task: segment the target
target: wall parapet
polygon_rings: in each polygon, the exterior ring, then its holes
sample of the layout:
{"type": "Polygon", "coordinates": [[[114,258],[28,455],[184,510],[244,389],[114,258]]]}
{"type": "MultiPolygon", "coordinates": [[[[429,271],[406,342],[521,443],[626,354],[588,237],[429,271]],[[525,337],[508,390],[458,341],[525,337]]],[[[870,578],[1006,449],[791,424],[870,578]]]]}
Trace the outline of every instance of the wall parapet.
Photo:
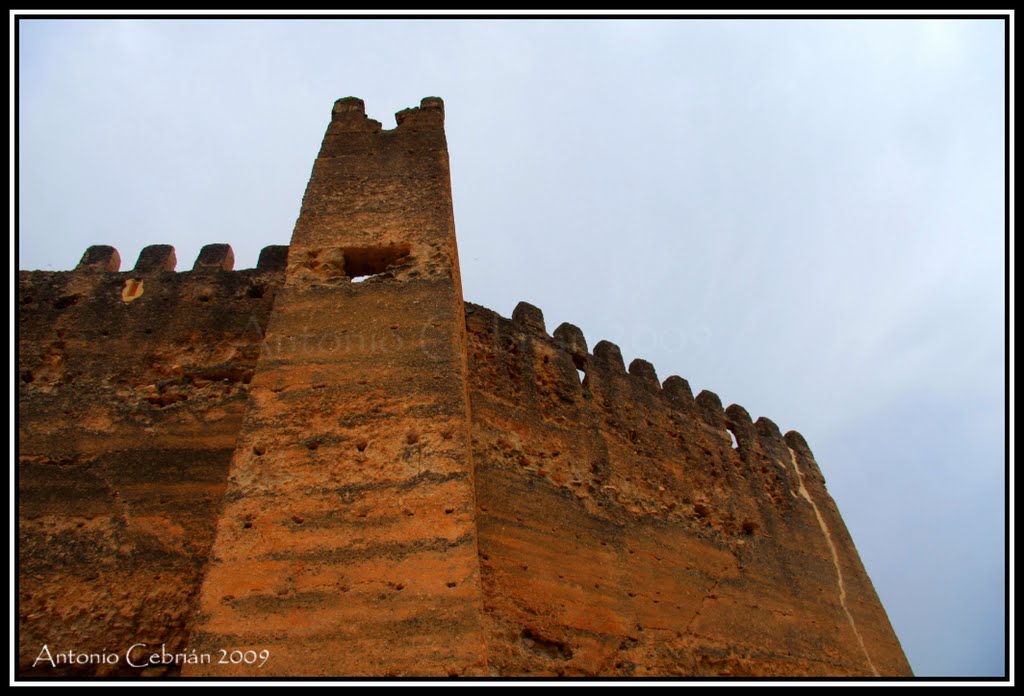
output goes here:
{"type": "MultiPolygon", "coordinates": [[[[121,257],[117,249],[108,245],[94,245],[87,248],[74,272],[89,272],[149,274],[177,271],[177,258],[175,248],[167,244],[147,245],[142,249],[134,266],[130,271],[121,271],[121,257]]],[[[195,272],[233,271],[235,258],[231,245],[223,243],[206,244],[200,251],[191,270],[195,272]]],[[[288,245],[272,245],[262,248],[256,268],[260,272],[284,272],[287,259],[288,245]]]]}
{"type": "MultiPolygon", "coordinates": [[[[526,302],[518,302],[509,319],[481,306],[466,301],[466,315],[491,315],[494,322],[507,322],[509,327],[523,336],[544,342],[549,348],[565,354],[565,359],[583,373],[599,369],[636,387],[636,391],[618,391],[615,396],[626,399],[645,394],[660,399],[664,404],[682,415],[693,415],[708,427],[728,439],[729,431],[735,436],[736,448],[742,456],[758,451],[781,456],[779,447],[789,447],[809,463],[809,468],[823,481],[810,449],[802,435],[790,430],[784,437],[777,425],[767,417],[761,416],[755,421],[744,407],[734,403],[725,408],[720,397],[710,390],[702,390],[695,397],[688,381],[675,374],[660,381],[653,363],[641,358],[632,359],[627,369],[620,347],[607,339],[598,341],[590,353],[586,337],[580,328],[570,323],[561,323],[552,334],[548,334],[542,310],[526,302]]],[[[508,350],[509,346],[498,345],[499,350],[508,350]]]]}

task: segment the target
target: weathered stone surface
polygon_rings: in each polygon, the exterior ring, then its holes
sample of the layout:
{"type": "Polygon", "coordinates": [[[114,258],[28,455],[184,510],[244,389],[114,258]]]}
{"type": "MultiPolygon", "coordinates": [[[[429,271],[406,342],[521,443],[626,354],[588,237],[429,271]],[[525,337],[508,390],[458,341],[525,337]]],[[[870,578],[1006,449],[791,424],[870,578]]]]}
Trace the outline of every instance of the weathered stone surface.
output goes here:
{"type": "Polygon", "coordinates": [[[545,676],[656,676],[907,675],[910,669],[803,439],[793,432],[784,442],[773,423],[761,418],[755,428],[744,408],[734,405],[724,412],[716,395],[703,391],[694,410],[685,380],[669,378],[665,391],[652,389],[653,369],[636,360],[626,374],[613,344],[597,344],[581,385],[567,339],[543,337],[476,305],[468,315],[472,419],[480,549],[490,669],[497,674],[545,676]],[[734,430],[739,446],[734,448],[726,428],[734,430]]]}
{"type": "MultiPolygon", "coordinates": [[[[19,509],[19,667],[25,670],[44,646],[87,653],[126,648],[141,640],[180,651],[186,645],[195,599],[205,567],[264,329],[282,274],[258,276],[254,271],[238,271],[210,277],[187,273],[166,273],[146,279],[145,292],[127,304],[121,294],[132,273],[24,272],[19,273],[19,419],[18,499],[19,509]]],[[[122,660],[116,665],[40,668],[30,674],[138,674],[122,660]]]]}
{"type": "Polygon", "coordinates": [[[120,256],[116,249],[107,245],[94,245],[87,249],[77,267],[76,270],[84,270],[116,272],[120,269],[120,256]]]}
{"type": "Polygon", "coordinates": [[[288,245],[273,245],[262,248],[257,265],[257,270],[264,272],[276,272],[285,270],[287,263],[288,245]]]}
{"type": "Polygon", "coordinates": [[[695,399],[686,380],[673,375],[660,385],[653,365],[637,358],[626,371],[620,348],[602,340],[589,352],[581,329],[563,323],[548,337],[540,309],[520,302],[510,320],[462,299],[440,98],[397,114],[395,130],[367,118],[361,99],[337,100],[289,245],[264,248],[256,269],[235,271],[228,245],[205,246],[191,272],[176,272],[173,247],[147,246],[132,272],[120,273],[116,249],[91,246],[74,272],[19,274],[19,586],[19,672],[26,675],[215,676],[589,676],[908,675],[909,667],[805,440],[704,390],[695,399]],[[269,651],[266,662],[131,667],[122,651],[139,642],[176,652],[269,651]],[[122,653],[120,664],[31,665],[45,644],[54,652],[122,653]]]}
{"type": "Polygon", "coordinates": [[[563,323],[556,328],[553,335],[556,341],[572,355],[576,358],[585,358],[588,352],[586,340],[581,330],[574,325],[567,323],[563,323]]]}
{"type": "Polygon", "coordinates": [[[525,330],[542,334],[546,333],[545,323],[542,311],[533,305],[525,302],[519,302],[513,311],[512,316],[512,321],[525,330]]]}
{"type": "Polygon", "coordinates": [[[637,358],[630,363],[628,370],[629,374],[636,376],[650,388],[656,391],[660,390],[661,386],[656,373],[655,369],[651,363],[643,359],[637,358]]]}
{"type": "Polygon", "coordinates": [[[229,271],[233,270],[234,264],[234,254],[232,248],[227,244],[208,244],[203,247],[193,267],[193,271],[229,271]]]}
{"type": "Polygon", "coordinates": [[[369,129],[358,100],[339,100],[308,187],[289,251],[285,285],[278,294],[230,473],[227,497],[202,594],[191,646],[203,652],[238,648],[269,649],[273,655],[264,667],[211,665],[185,669],[189,675],[457,675],[485,673],[486,656],[479,608],[481,604],[465,362],[465,324],[458,270],[444,135],[438,108],[427,118],[407,111],[394,131],[369,129]]]}
{"type": "Polygon", "coordinates": [[[134,274],[148,274],[174,271],[176,267],[176,254],[173,246],[160,244],[161,245],[149,245],[142,250],[133,270],[134,274]]]}
{"type": "Polygon", "coordinates": [[[666,396],[676,405],[681,408],[688,408],[692,407],[694,400],[689,383],[685,379],[674,375],[667,378],[662,385],[663,390],[666,396]]]}

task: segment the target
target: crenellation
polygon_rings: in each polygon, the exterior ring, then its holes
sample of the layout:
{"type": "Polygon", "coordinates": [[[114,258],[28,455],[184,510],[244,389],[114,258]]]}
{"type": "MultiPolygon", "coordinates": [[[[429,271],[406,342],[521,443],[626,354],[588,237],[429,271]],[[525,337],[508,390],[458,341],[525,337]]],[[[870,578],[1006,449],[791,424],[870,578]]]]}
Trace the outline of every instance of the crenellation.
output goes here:
{"type": "MultiPolygon", "coordinates": [[[[94,245],[87,248],[74,270],[79,273],[90,273],[151,275],[170,272],[188,273],[177,269],[176,249],[171,245],[159,244],[143,248],[134,267],[127,271],[121,271],[121,258],[117,249],[107,245],[94,245]]],[[[233,248],[226,243],[205,244],[200,251],[191,269],[192,273],[236,272],[233,248]]],[[[270,245],[261,250],[255,270],[260,273],[284,274],[289,250],[289,245],[270,245]]],[[[36,271],[22,271],[26,273],[39,273],[36,271]]],[[[241,272],[251,269],[236,269],[241,272]]],[[[63,270],[50,273],[65,273],[63,270]]]]}
{"type": "MultiPolygon", "coordinates": [[[[375,133],[381,131],[381,125],[378,121],[368,118],[365,112],[365,105],[363,100],[355,97],[347,97],[336,100],[333,106],[331,122],[328,133],[349,132],[366,132],[375,133]]],[[[330,154],[322,149],[320,154],[321,158],[330,154]]],[[[323,145],[327,144],[326,138],[323,145]]]]}
{"type": "Polygon", "coordinates": [[[784,440],[780,429],[769,417],[761,416],[754,422],[755,428],[760,436],[767,442],[775,442],[784,444],[784,440]]]}
{"type": "Polygon", "coordinates": [[[522,330],[546,336],[546,329],[542,311],[538,308],[526,302],[519,302],[513,311],[512,316],[512,320],[515,325],[522,330]]]}
{"type": "Polygon", "coordinates": [[[115,273],[119,271],[121,262],[120,256],[118,252],[114,247],[106,245],[94,245],[89,247],[83,255],[75,270],[80,271],[109,272],[115,273]]]}
{"type": "Polygon", "coordinates": [[[761,416],[754,423],[755,432],[759,443],[763,451],[778,465],[785,469],[788,456],[788,450],[787,445],[779,428],[771,419],[761,416]]]}
{"type": "Polygon", "coordinates": [[[226,244],[208,244],[202,248],[193,266],[193,272],[233,271],[234,266],[234,253],[230,245],[226,244]]]}
{"type": "Polygon", "coordinates": [[[177,262],[174,246],[163,244],[145,246],[141,251],[132,273],[137,274],[155,274],[165,272],[174,272],[177,262]]]}
{"type": "MultiPolygon", "coordinates": [[[[555,330],[553,336],[555,342],[566,350],[574,359],[574,361],[585,361],[588,355],[588,349],[586,340],[581,329],[569,323],[562,323],[555,330]]],[[[581,368],[582,364],[578,363],[576,367],[581,368]]]]}
{"type": "Polygon", "coordinates": [[[788,447],[793,451],[799,462],[804,470],[805,475],[809,474],[817,478],[823,486],[825,481],[824,477],[803,435],[795,430],[791,430],[784,434],[784,439],[788,447]]]}
{"type": "Polygon", "coordinates": [[[755,446],[756,438],[753,422],[748,412],[743,407],[736,404],[732,404],[725,409],[726,425],[729,430],[735,435],[738,445],[741,451],[752,449],[755,446]]]}
{"type": "Polygon", "coordinates": [[[351,96],[336,99],[332,109],[332,120],[336,120],[349,117],[349,115],[366,116],[364,100],[351,96]]]}
{"type": "Polygon", "coordinates": [[[784,434],[784,439],[786,443],[791,449],[796,450],[799,455],[806,457],[813,457],[811,451],[804,437],[798,431],[790,430],[784,434]]]}
{"type": "Polygon", "coordinates": [[[257,265],[257,270],[261,273],[284,273],[287,265],[289,247],[286,245],[271,245],[263,248],[260,253],[257,265]]]}
{"type": "MultiPolygon", "coordinates": [[[[553,369],[547,372],[549,377],[556,376],[563,388],[578,385],[578,379],[573,379],[569,364],[581,369],[586,365],[602,367],[594,375],[590,386],[600,397],[595,401],[588,401],[588,408],[610,409],[603,417],[610,423],[619,423],[625,402],[627,412],[635,407],[630,401],[640,399],[635,406],[651,407],[643,393],[661,392],[673,409],[694,412],[702,423],[723,434],[728,430],[734,434],[741,458],[749,462],[765,457],[778,461],[787,446],[797,447],[809,453],[801,436],[795,432],[793,445],[788,445],[776,424],[766,417],[759,417],[755,423],[745,408],[735,403],[725,409],[716,393],[704,389],[695,399],[687,380],[674,374],[659,385],[655,367],[648,361],[634,358],[627,370],[620,370],[621,351],[612,342],[600,341],[595,347],[593,356],[586,352],[586,342],[581,329],[569,323],[560,324],[550,339],[543,331],[543,315],[540,309],[524,302],[517,305],[514,319],[507,319],[489,309],[467,302],[465,310],[470,338],[484,340],[493,347],[492,359],[508,366],[508,373],[513,379],[512,388],[521,394],[524,387],[536,381],[534,360],[526,358],[535,351],[522,342],[521,331],[543,345],[565,354],[566,360],[555,357],[553,369]],[[488,328],[486,336],[479,331],[483,320],[488,328]],[[630,385],[643,386],[641,391],[631,390],[630,385]]],[[[817,471],[817,464],[812,462],[810,470],[817,471]]]]}
{"type": "Polygon", "coordinates": [[[421,129],[443,130],[444,122],[444,101],[438,97],[426,97],[422,99],[419,107],[402,110],[395,114],[397,128],[407,131],[421,129]]]}
{"type": "Polygon", "coordinates": [[[615,344],[606,340],[601,340],[594,346],[593,355],[596,360],[618,373],[625,373],[625,367],[624,362],[620,348],[615,344]]]}
{"type": "Polygon", "coordinates": [[[694,398],[688,381],[676,375],[672,375],[663,382],[662,388],[663,392],[670,402],[679,408],[685,410],[691,409],[694,404],[694,398]]]}
{"type": "Polygon", "coordinates": [[[697,411],[706,424],[716,430],[723,431],[725,428],[725,415],[722,403],[720,397],[716,394],[708,390],[703,390],[695,397],[694,404],[697,411]]]}
{"type": "Polygon", "coordinates": [[[628,369],[628,373],[636,378],[648,389],[655,392],[661,392],[661,385],[656,373],[654,366],[649,362],[638,357],[631,362],[628,369]]]}

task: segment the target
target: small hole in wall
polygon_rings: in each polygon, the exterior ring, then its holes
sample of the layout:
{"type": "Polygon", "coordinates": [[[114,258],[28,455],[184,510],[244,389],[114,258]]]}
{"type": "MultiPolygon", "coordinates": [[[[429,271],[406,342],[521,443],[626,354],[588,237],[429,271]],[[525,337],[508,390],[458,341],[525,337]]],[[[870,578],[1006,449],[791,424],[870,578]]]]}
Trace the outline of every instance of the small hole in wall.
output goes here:
{"type": "Polygon", "coordinates": [[[576,368],[581,383],[586,384],[585,357],[575,354],[571,357],[576,368]]]}
{"type": "Polygon", "coordinates": [[[410,248],[408,244],[401,244],[378,247],[352,247],[344,249],[344,272],[354,282],[361,282],[368,278],[385,272],[390,267],[397,264],[410,255],[410,248]]]}
{"type": "Polygon", "coordinates": [[[726,429],[731,439],[733,449],[738,449],[738,442],[734,432],[730,429],[726,429]]]}
{"type": "Polygon", "coordinates": [[[357,442],[356,447],[359,452],[364,452],[368,446],[368,442],[364,439],[357,442]]]}
{"type": "Polygon", "coordinates": [[[60,310],[65,309],[74,305],[79,301],[79,295],[68,295],[60,298],[53,303],[54,308],[60,310]]]}
{"type": "Polygon", "coordinates": [[[530,628],[524,628],[520,635],[521,640],[527,647],[549,659],[556,659],[566,661],[571,660],[573,656],[573,651],[570,645],[565,642],[544,637],[540,635],[530,628]]]}

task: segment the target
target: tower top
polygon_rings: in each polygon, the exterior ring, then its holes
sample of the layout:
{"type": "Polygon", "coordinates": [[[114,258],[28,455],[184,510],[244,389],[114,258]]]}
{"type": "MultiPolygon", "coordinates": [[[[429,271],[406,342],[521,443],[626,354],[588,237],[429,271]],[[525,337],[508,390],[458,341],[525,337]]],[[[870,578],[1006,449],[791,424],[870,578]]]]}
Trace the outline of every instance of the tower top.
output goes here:
{"type": "MultiPolygon", "coordinates": [[[[421,99],[420,106],[404,109],[395,114],[396,129],[406,124],[417,128],[430,127],[443,129],[444,117],[444,102],[440,97],[430,96],[421,99]]],[[[383,129],[381,123],[366,116],[364,101],[358,97],[348,96],[336,100],[332,109],[332,123],[344,124],[346,130],[358,130],[379,131],[383,129]]]]}

